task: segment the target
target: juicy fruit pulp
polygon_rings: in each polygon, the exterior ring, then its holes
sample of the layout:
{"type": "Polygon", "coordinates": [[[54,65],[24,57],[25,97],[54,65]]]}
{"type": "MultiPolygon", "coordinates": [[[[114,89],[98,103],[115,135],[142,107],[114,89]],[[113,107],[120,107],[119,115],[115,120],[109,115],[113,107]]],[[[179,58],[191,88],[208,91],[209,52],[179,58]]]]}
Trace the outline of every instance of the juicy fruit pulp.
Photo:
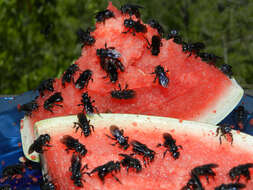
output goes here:
{"type": "MultiPolygon", "coordinates": [[[[130,115],[124,116],[116,115],[119,117],[114,119],[115,115],[108,115],[102,114],[101,117],[91,119],[92,123],[95,127],[95,131],[91,136],[87,137],[81,136],[80,131],[76,133],[73,127],[73,122],[77,119],[73,117],[63,117],[42,121],[42,123],[37,125],[37,134],[50,133],[52,147],[43,154],[44,165],[45,169],[59,186],[60,190],[69,189],[75,189],[69,169],[71,162],[73,151],[65,152],[65,146],[59,141],[63,136],[67,134],[79,139],[79,141],[85,145],[88,151],[86,155],[82,160],[82,165],[88,164],[88,168],[83,171],[90,172],[96,167],[104,164],[110,161],[119,161],[123,159],[119,154],[129,154],[133,153],[131,145],[126,151],[118,145],[111,146],[116,142],[105,135],[110,135],[110,125],[118,125],[119,129],[124,129],[124,136],[129,136],[129,142],[136,140],[147,145],[148,147],[156,152],[154,160],[145,167],[143,163],[143,157],[139,155],[133,156],[139,159],[142,165],[142,172],[136,173],[134,169],[130,168],[128,172],[122,166],[121,171],[113,174],[120,180],[121,184],[114,179],[112,175],[108,174],[105,178],[104,185],[95,172],[90,177],[84,174],[83,179],[87,182],[83,182],[83,189],[176,189],[181,189],[187,182],[190,178],[190,172],[194,167],[206,164],[213,163],[219,166],[213,169],[217,175],[214,178],[210,177],[208,185],[205,177],[199,177],[205,189],[213,189],[223,183],[231,183],[228,173],[231,168],[238,165],[253,162],[253,152],[245,148],[251,146],[253,141],[251,137],[233,132],[234,140],[233,145],[223,139],[221,146],[219,140],[215,133],[215,129],[208,125],[193,122],[181,121],[165,118],[156,118],[130,115]],[[163,135],[165,132],[170,133],[176,141],[176,145],[180,145],[184,148],[179,149],[180,154],[179,158],[175,160],[168,152],[163,159],[163,154],[166,149],[163,147],[157,147],[158,144],[164,142],[163,135]],[[251,144],[247,144],[245,139],[251,140],[251,144]],[[56,128],[62,126],[61,130],[56,128]]],[[[246,183],[245,178],[241,177],[240,182],[246,184],[246,189],[251,189],[253,185],[252,179],[246,183]]],[[[249,173],[252,175],[252,168],[249,173]]]]}
{"type": "MultiPolygon", "coordinates": [[[[82,106],[78,106],[81,102],[81,94],[87,91],[100,113],[130,113],[171,117],[208,122],[216,124],[228,114],[238,102],[242,95],[242,89],[214,66],[204,62],[198,57],[182,51],[182,45],[174,43],[172,39],[168,40],[162,39],[161,42],[160,53],[156,56],[152,55],[147,39],[151,42],[152,36],[159,34],[156,30],[147,25],[147,33],[136,33],[135,36],[130,32],[122,33],[128,30],[124,25],[124,20],[129,18],[128,14],[123,14],[109,3],[108,9],[113,12],[115,17],[112,17],[96,24],[96,29],[90,35],[95,37],[95,43],[83,47],[81,56],[75,63],[81,69],[73,75],[75,81],[77,81],[81,73],[88,69],[92,71],[92,80],[90,80],[88,86],[81,89],[77,88],[73,82],[65,83],[65,88],[61,83],[61,79],[55,79],[53,84],[55,92],[61,92],[63,98],[62,107],[54,106],[52,108],[53,113],[43,108],[44,103],[54,92],[45,90],[45,96],[37,99],[39,106],[39,110],[33,112],[32,117],[33,122],[52,117],[65,115],[76,114],[82,111],[82,106]],[[105,47],[106,43],[108,48],[113,47],[120,55],[119,59],[124,66],[124,71],[118,70],[118,79],[115,84],[111,82],[109,77],[103,78],[107,75],[100,65],[100,59],[97,55],[97,50],[105,47]],[[129,89],[134,90],[136,95],[132,98],[128,99],[116,99],[111,96],[111,91],[118,89],[118,83],[124,88],[127,83],[129,89]],[[155,75],[153,73],[157,65],[161,65],[164,69],[168,71],[169,82],[166,89],[158,83],[158,79],[154,84],[155,75]],[[219,103],[223,106],[219,109],[215,106],[219,103]],[[230,103],[230,99],[235,99],[231,102],[230,103]]],[[[136,20],[135,16],[131,17],[136,20]]]]}

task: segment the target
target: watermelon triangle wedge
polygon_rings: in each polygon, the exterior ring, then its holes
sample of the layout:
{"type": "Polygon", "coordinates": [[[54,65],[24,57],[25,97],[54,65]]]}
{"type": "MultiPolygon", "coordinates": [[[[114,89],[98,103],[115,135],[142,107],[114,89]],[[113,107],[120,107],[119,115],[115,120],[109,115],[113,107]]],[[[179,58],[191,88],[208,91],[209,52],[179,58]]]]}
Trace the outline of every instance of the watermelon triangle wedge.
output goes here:
{"type": "Polygon", "coordinates": [[[67,115],[77,114],[83,110],[83,106],[78,106],[81,102],[83,93],[87,93],[94,105],[100,113],[123,113],[151,115],[170,117],[187,120],[193,120],[213,124],[217,124],[228,115],[239,102],[243,94],[243,90],[234,79],[226,75],[212,62],[206,62],[193,50],[186,51],[183,49],[185,42],[175,43],[173,39],[168,40],[159,35],[158,31],[149,25],[144,23],[133,15],[131,19],[128,14],[123,14],[110,3],[107,10],[111,11],[114,16],[107,19],[103,22],[97,22],[95,31],[90,30],[79,32],[79,36],[84,42],[84,37],[88,37],[93,39],[92,44],[83,43],[82,54],[74,63],[59,79],[54,79],[50,87],[39,88],[43,94],[36,101],[39,107],[37,111],[35,110],[30,118],[33,124],[37,121],[48,118],[67,115]],[[54,93],[60,93],[63,100],[61,103],[62,107],[58,106],[51,106],[51,108],[45,108],[45,101],[49,99],[54,93]],[[130,19],[146,28],[145,32],[136,32],[132,31],[126,32],[130,29],[123,23],[130,19]],[[159,53],[153,56],[152,49],[152,39],[154,36],[160,39],[159,53]],[[115,95],[119,90],[119,84],[122,90],[132,90],[134,94],[124,97],[115,95]],[[167,80],[160,78],[164,84],[162,86],[159,76],[155,75],[157,67],[163,68],[167,80]],[[107,51],[106,58],[104,56],[103,51],[107,51]],[[67,77],[70,77],[69,82],[67,82],[67,77]],[[76,70],[72,68],[76,66],[76,70]]]}
{"type": "MultiPolygon", "coordinates": [[[[94,131],[90,136],[86,137],[74,128],[73,129],[74,122],[78,122],[77,116],[71,116],[59,117],[43,120],[35,124],[35,132],[36,138],[43,134],[49,134],[51,137],[50,144],[53,147],[47,147],[41,157],[44,173],[47,173],[60,190],[65,190],[76,189],[77,187],[71,178],[71,160],[74,153],[74,150],[65,151],[66,147],[62,142],[64,135],[69,135],[76,139],[86,147],[87,152],[81,160],[82,166],[88,163],[88,168],[83,171],[91,174],[83,174],[82,188],[79,189],[123,189],[172,189],[179,190],[185,186],[191,178],[191,171],[196,167],[211,164],[211,168],[216,175],[209,175],[209,184],[204,176],[198,176],[203,189],[213,189],[223,184],[235,183],[235,180],[232,181],[228,174],[233,167],[249,163],[253,163],[253,153],[251,148],[253,145],[253,137],[233,130],[231,132],[233,139],[232,143],[221,135],[221,145],[219,139],[220,132],[216,137],[216,126],[208,124],[163,117],[149,116],[126,114],[102,114],[89,118],[94,127],[94,131]],[[150,149],[154,151],[154,160],[150,154],[143,160],[143,155],[132,155],[132,157],[138,159],[142,169],[136,170],[137,167],[130,167],[128,171],[122,163],[124,158],[122,155],[131,155],[134,151],[133,144],[137,141],[143,143],[150,149]],[[120,162],[120,171],[113,171],[104,176],[104,183],[98,176],[98,172],[92,172],[96,167],[101,166],[109,162],[109,161],[120,162]],[[129,147],[125,148],[119,144],[112,146],[116,141],[110,132],[111,128],[117,126],[119,130],[124,130],[123,135],[128,138],[129,147]],[[170,134],[175,141],[176,151],[172,152],[168,150],[164,157],[166,149],[163,145],[165,142],[163,138],[164,134],[170,134]],[[146,160],[146,168],[143,161],[146,160]],[[119,181],[115,180],[114,175],[119,181]],[[178,155],[173,153],[178,152],[178,155]]],[[[239,182],[246,185],[247,189],[253,189],[253,180],[246,181],[245,177],[241,177],[239,182]]],[[[250,175],[253,175],[253,169],[249,167],[250,175]]],[[[31,145],[23,144],[25,147],[31,145]]]]}

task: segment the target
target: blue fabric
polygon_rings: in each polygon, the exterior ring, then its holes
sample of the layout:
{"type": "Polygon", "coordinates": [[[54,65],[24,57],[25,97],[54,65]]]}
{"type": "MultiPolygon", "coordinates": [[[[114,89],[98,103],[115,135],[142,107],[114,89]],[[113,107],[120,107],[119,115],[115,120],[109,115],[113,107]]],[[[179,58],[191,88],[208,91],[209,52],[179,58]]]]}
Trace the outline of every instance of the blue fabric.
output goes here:
{"type": "MultiPolygon", "coordinates": [[[[19,124],[21,119],[25,116],[23,113],[18,112],[17,107],[18,104],[23,104],[28,102],[32,100],[38,94],[35,92],[29,92],[16,97],[0,98],[0,173],[2,178],[2,171],[6,166],[15,164],[20,163],[19,160],[20,157],[24,156],[21,145],[20,126],[19,124]]],[[[32,190],[40,190],[39,184],[35,182],[28,176],[32,176],[40,180],[41,178],[41,172],[38,168],[37,170],[28,170],[24,173],[24,177],[18,180],[11,180],[11,179],[3,181],[0,186],[6,184],[11,184],[12,187],[16,187],[17,190],[23,190],[29,187],[32,190]]]]}
{"type": "MultiPolygon", "coordinates": [[[[0,174],[2,174],[2,170],[5,166],[15,164],[19,162],[19,157],[23,156],[22,147],[20,146],[21,140],[19,128],[20,119],[24,117],[23,113],[18,112],[17,105],[27,103],[34,99],[38,94],[37,92],[31,91],[15,97],[6,97],[0,98],[0,174]]],[[[30,171],[28,170],[25,174],[24,178],[20,179],[17,184],[12,180],[8,180],[1,184],[1,185],[9,183],[13,186],[16,186],[16,190],[23,190],[28,187],[32,190],[40,190],[38,183],[34,183],[29,176],[30,175],[36,177],[37,179],[41,178],[41,170],[34,170],[30,171]]],[[[253,126],[250,125],[250,121],[253,117],[253,97],[248,95],[244,95],[241,101],[238,105],[243,105],[247,111],[247,114],[244,121],[244,127],[242,131],[247,133],[253,135],[253,126]]],[[[236,114],[236,108],[220,123],[227,123],[235,126],[235,129],[238,129],[236,114]]]]}

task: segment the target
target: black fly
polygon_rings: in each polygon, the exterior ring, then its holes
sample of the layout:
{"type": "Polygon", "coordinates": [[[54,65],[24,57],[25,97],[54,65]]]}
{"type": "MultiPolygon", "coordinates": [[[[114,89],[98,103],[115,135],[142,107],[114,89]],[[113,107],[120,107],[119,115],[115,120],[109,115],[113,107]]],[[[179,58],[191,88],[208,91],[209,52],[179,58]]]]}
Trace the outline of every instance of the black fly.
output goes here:
{"type": "Polygon", "coordinates": [[[229,135],[231,139],[231,145],[233,142],[233,136],[231,132],[232,129],[230,125],[228,124],[220,124],[218,128],[216,130],[216,136],[220,135],[219,134],[220,131],[221,133],[221,134],[219,138],[220,142],[221,145],[222,142],[221,137],[224,136],[225,138],[226,139],[227,139],[227,135],[229,135]]]}
{"type": "Polygon", "coordinates": [[[243,126],[246,120],[247,120],[248,112],[245,110],[244,106],[241,105],[239,106],[235,109],[234,115],[234,119],[236,123],[239,127],[241,129],[243,129],[243,126]]]}
{"type": "Polygon", "coordinates": [[[152,37],[151,45],[147,39],[146,39],[148,43],[149,47],[148,45],[148,49],[152,49],[151,50],[152,55],[156,55],[157,56],[160,52],[160,48],[162,45],[160,36],[155,35],[153,36],[152,37]]]}
{"type": "Polygon", "coordinates": [[[117,126],[113,125],[111,126],[110,127],[110,131],[113,137],[112,137],[108,135],[105,135],[109,138],[118,141],[114,144],[112,144],[113,146],[117,144],[118,144],[126,150],[129,146],[128,141],[128,137],[126,136],[125,138],[123,129],[120,130],[117,126]]]}
{"type": "Polygon", "coordinates": [[[48,175],[46,175],[48,174],[44,175],[44,178],[42,182],[40,182],[40,189],[43,190],[56,190],[56,187],[54,183],[52,183],[54,182],[48,179],[48,175]]]}
{"type": "Polygon", "coordinates": [[[86,182],[85,181],[84,179],[82,179],[83,174],[88,174],[87,172],[83,172],[84,169],[88,169],[88,168],[87,164],[82,167],[81,159],[83,158],[78,154],[79,155],[73,154],[72,157],[71,161],[71,165],[69,169],[69,170],[72,174],[70,179],[74,181],[74,185],[78,187],[83,187],[83,185],[82,181],[86,182]]]}
{"type": "Polygon", "coordinates": [[[98,175],[99,177],[102,181],[104,184],[104,180],[105,176],[109,174],[110,172],[111,174],[117,182],[121,183],[119,179],[112,173],[113,171],[117,172],[120,171],[121,167],[120,168],[120,163],[119,161],[113,162],[115,161],[110,161],[105,164],[97,167],[92,170],[89,174],[89,175],[93,173],[98,172],[98,175]]]}
{"type": "Polygon", "coordinates": [[[42,134],[44,135],[40,135],[33,143],[29,148],[28,153],[30,154],[35,151],[35,152],[39,153],[43,153],[44,152],[43,147],[45,146],[50,147],[52,146],[47,143],[49,143],[51,138],[50,138],[49,134],[42,134]]]}
{"type": "Polygon", "coordinates": [[[135,18],[140,18],[140,14],[139,9],[144,7],[142,7],[142,6],[130,4],[126,4],[122,6],[121,7],[120,9],[122,14],[129,14],[130,16],[134,15],[137,17],[135,18]]]}
{"type": "Polygon", "coordinates": [[[62,105],[58,104],[55,103],[59,102],[63,102],[63,99],[60,92],[57,92],[55,93],[46,100],[45,99],[44,105],[44,109],[45,109],[53,113],[52,109],[50,109],[54,106],[64,107],[62,105]]]}
{"type": "Polygon", "coordinates": [[[163,27],[159,24],[159,22],[153,19],[152,19],[148,21],[148,23],[152,28],[156,29],[160,36],[162,37],[164,35],[164,31],[163,27]]]}
{"type": "Polygon", "coordinates": [[[125,89],[122,90],[121,87],[120,83],[119,85],[119,90],[113,89],[115,90],[111,91],[111,95],[113,98],[120,99],[131,99],[135,97],[136,93],[134,90],[128,89],[127,90],[128,86],[126,83],[125,89]]]}
{"type": "Polygon", "coordinates": [[[114,13],[111,11],[107,9],[106,10],[98,12],[97,12],[95,17],[97,22],[105,22],[105,20],[110,18],[115,17],[114,13]]]}
{"type": "Polygon", "coordinates": [[[5,166],[7,167],[3,168],[2,173],[2,177],[5,178],[12,178],[18,175],[22,175],[23,176],[24,171],[25,173],[25,168],[23,164],[16,164],[14,165],[5,166]]]}
{"type": "Polygon", "coordinates": [[[91,133],[92,132],[91,129],[92,129],[94,133],[94,126],[92,125],[90,125],[90,120],[88,120],[85,114],[81,113],[79,113],[78,116],[78,122],[74,122],[74,128],[76,128],[76,133],[80,127],[81,131],[81,136],[83,133],[85,137],[88,137],[91,133]]]}
{"type": "Polygon", "coordinates": [[[233,74],[232,70],[232,66],[227,64],[223,64],[222,66],[221,64],[220,70],[226,75],[230,78],[231,78],[233,74]]]}
{"type": "Polygon", "coordinates": [[[245,177],[247,181],[251,179],[250,172],[249,173],[249,168],[253,168],[253,163],[249,163],[245,164],[239,165],[235,167],[234,166],[231,170],[230,168],[229,174],[230,178],[232,181],[235,180],[237,181],[235,182],[239,182],[241,175],[245,177]]]}
{"type": "Polygon", "coordinates": [[[202,61],[216,63],[217,60],[222,58],[220,57],[215,55],[215,54],[203,52],[197,52],[197,56],[199,56],[200,57],[202,61]]]}
{"type": "Polygon", "coordinates": [[[39,106],[38,105],[36,101],[37,100],[34,100],[30,102],[22,105],[20,105],[22,106],[18,105],[18,109],[19,113],[21,111],[25,112],[26,117],[27,116],[31,116],[33,111],[38,109],[39,106]]]}
{"type": "Polygon", "coordinates": [[[183,42],[181,36],[180,36],[178,31],[176,30],[171,30],[167,37],[168,41],[169,39],[173,39],[173,43],[174,42],[178,44],[182,44],[183,42]]]}
{"type": "Polygon", "coordinates": [[[154,74],[156,75],[154,81],[153,81],[155,84],[157,77],[159,80],[159,84],[165,88],[168,86],[169,80],[169,79],[166,75],[166,74],[168,71],[169,70],[165,71],[164,68],[160,65],[159,65],[155,67],[155,71],[150,74],[154,74]]]}
{"type": "Polygon", "coordinates": [[[82,47],[86,46],[90,46],[94,44],[96,40],[95,39],[94,37],[90,35],[90,31],[89,27],[85,32],[82,28],[79,28],[77,32],[78,39],[81,44],[82,42],[82,47]]]}
{"type": "Polygon", "coordinates": [[[107,47],[107,43],[105,43],[105,48],[103,48],[97,49],[96,53],[98,57],[99,56],[101,58],[106,58],[111,57],[109,58],[117,59],[121,57],[121,55],[117,50],[116,51],[114,47],[107,47]]]}
{"type": "Polygon", "coordinates": [[[182,146],[180,145],[177,146],[176,144],[176,140],[174,139],[173,138],[169,133],[164,133],[163,135],[164,141],[164,143],[162,144],[158,144],[157,147],[164,146],[166,149],[163,155],[164,158],[168,150],[171,154],[171,155],[174,159],[178,159],[180,155],[180,151],[179,153],[178,148],[181,148],[182,150],[182,146]]]}
{"type": "Polygon", "coordinates": [[[197,55],[199,52],[199,51],[205,48],[205,45],[204,44],[200,42],[192,43],[186,43],[184,42],[182,47],[182,51],[184,52],[188,52],[190,53],[189,56],[191,56],[193,52],[194,53],[197,55]]]}
{"type": "Polygon", "coordinates": [[[85,146],[86,145],[81,144],[78,140],[79,139],[76,139],[69,135],[64,135],[62,139],[60,140],[62,144],[63,143],[67,148],[68,149],[64,149],[68,152],[68,150],[73,150],[80,154],[81,156],[85,156],[87,154],[87,150],[85,146]]]}
{"type": "Polygon", "coordinates": [[[88,94],[88,92],[86,92],[82,94],[81,104],[78,104],[78,106],[83,106],[83,108],[84,106],[83,111],[85,110],[87,114],[92,114],[94,113],[94,109],[96,109],[97,113],[98,112],[97,108],[91,104],[95,102],[95,100],[90,101],[92,100],[89,98],[91,98],[88,94]]]}
{"type": "Polygon", "coordinates": [[[92,80],[93,82],[92,75],[92,71],[88,69],[84,71],[80,74],[80,75],[76,82],[75,83],[75,87],[81,89],[83,89],[85,87],[86,89],[90,80],[92,80]]]}
{"type": "Polygon", "coordinates": [[[69,82],[74,82],[74,76],[72,76],[76,73],[75,72],[79,70],[79,68],[77,64],[73,64],[69,66],[69,67],[64,73],[62,77],[62,84],[64,88],[65,86],[65,82],[71,83],[69,82]]]}
{"type": "Polygon", "coordinates": [[[38,89],[39,92],[41,97],[45,96],[44,95],[44,92],[45,90],[53,92],[54,90],[53,84],[55,81],[54,79],[50,78],[41,82],[37,89],[38,89]]]}
{"type": "Polygon", "coordinates": [[[210,163],[212,164],[208,164],[196,167],[195,168],[191,170],[191,175],[194,176],[198,177],[201,176],[205,176],[208,183],[209,183],[209,178],[207,177],[212,176],[214,179],[214,176],[216,176],[215,172],[211,169],[214,168],[218,167],[218,165],[216,164],[210,163]]]}
{"type": "Polygon", "coordinates": [[[108,76],[110,77],[110,81],[114,83],[115,82],[118,80],[118,67],[123,73],[125,69],[125,67],[124,66],[119,59],[121,56],[121,54],[113,47],[107,47],[107,45],[105,42],[105,48],[103,48],[97,49],[96,53],[100,58],[100,64],[103,70],[105,70],[108,76]]]}
{"type": "Polygon", "coordinates": [[[118,61],[114,59],[110,58],[106,58],[108,59],[104,59],[100,61],[100,64],[102,68],[106,71],[107,75],[106,77],[103,78],[109,77],[111,82],[114,83],[118,80],[118,70],[117,63],[118,61]]]}
{"type": "Polygon", "coordinates": [[[129,168],[133,168],[135,169],[137,173],[141,171],[142,171],[142,167],[140,161],[138,159],[134,158],[130,155],[124,154],[118,154],[123,157],[125,158],[120,161],[120,162],[123,167],[127,167],[127,173],[129,169],[129,168]]]}
{"type": "Polygon", "coordinates": [[[204,190],[204,188],[198,177],[195,175],[191,175],[191,177],[187,183],[188,184],[181,189],[182,190],[204,190]]]}
{"type": "Polygon", "coordinates": [[[133,152],[135,152],[135,154],[143,155],[143,160],[145,167],[146,165],[146,160],[148,164],[154,160],[155,156],[155,152],[147,147],[146,145],[139,142],[135,140],[136,141],[132,141],[131,144],[133,147],[133,152]]]}
{"type": "Polygon", "coordinates": [[[131,19],[125,19],[124,21],[124,25],[127,29],[128,27],[128,30],[124,32],[121,33],[125,33],[125,34],[131,31],[134,36],[135,36],[135,33],[146,33],[147,31],[147,29],[145,25],[140,23],[139,19],[138,21],[135,21],[130,18],[131,19]]]}
{"type": "Polygon", "coordinates": [[[223,184],[215,188],[215,190],[237,190],[242,189],[246,187],[246,185],[241,183],[230,183],[228,184],[223,184]]]}

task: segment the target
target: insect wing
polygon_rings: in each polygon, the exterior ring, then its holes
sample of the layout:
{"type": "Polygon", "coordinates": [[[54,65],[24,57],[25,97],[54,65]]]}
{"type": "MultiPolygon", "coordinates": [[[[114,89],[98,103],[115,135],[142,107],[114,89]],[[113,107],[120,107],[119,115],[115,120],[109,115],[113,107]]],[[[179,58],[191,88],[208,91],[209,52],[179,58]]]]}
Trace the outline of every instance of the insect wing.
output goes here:
{"type": "Polygon", "coordinates": [[[29,148],[28,153],[29,154],[33,153],[35,150],[34,150],[36,145],[35,144],[34,142],[33,144],[31,144],[29,148]]]}
{"type": "Polygon", "coordinates": [[[121,57],[121,55],[117,50],[113,49],[109,49],[107,50],[108,52],[108,56],[112,58],[116,59],[120,57],[121,57]]]}
{"type": "Polygon", "coordinates": [[[162,72],[159,76],[159,84],[166,88],[168,87],[169,80],[167,76],[164,74],[162,72]]]}

